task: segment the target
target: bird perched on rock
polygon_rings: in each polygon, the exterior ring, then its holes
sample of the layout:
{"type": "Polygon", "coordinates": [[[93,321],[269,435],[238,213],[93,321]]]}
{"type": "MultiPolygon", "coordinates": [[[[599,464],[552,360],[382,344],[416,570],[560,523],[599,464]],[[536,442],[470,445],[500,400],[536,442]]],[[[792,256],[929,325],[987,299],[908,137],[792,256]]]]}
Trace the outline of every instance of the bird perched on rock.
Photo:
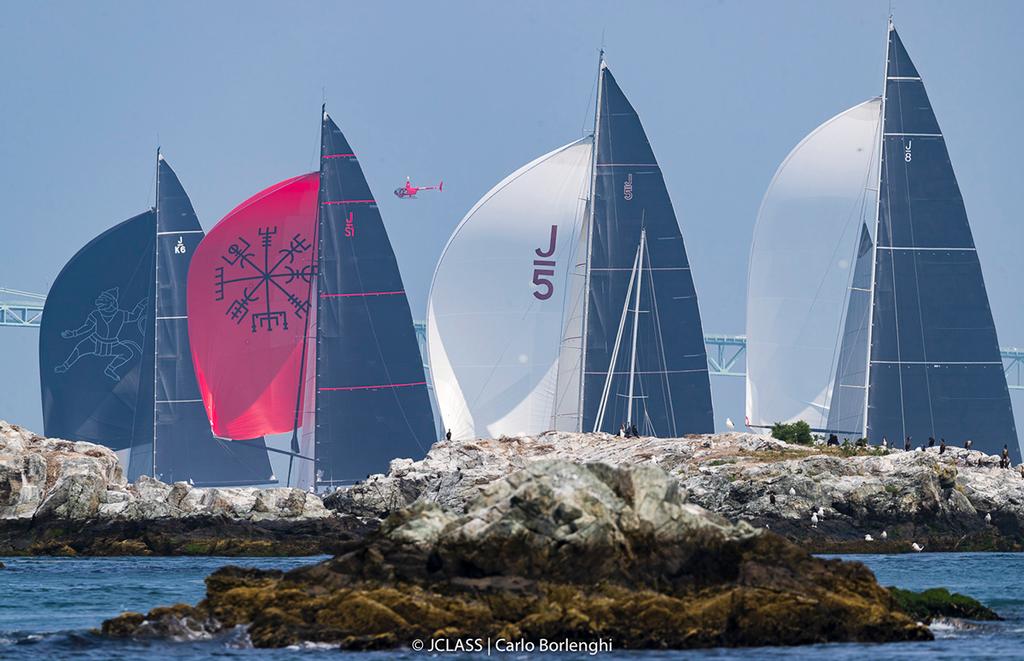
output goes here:
{"type": "Polygon", "coordinates": [[[812,514],[811,519],[812,527],[816,528],[819,521],[818,517],[816,513],[812,514]]]}
{"type": "Polygon", "coordinates": [[[726,428],[730,430],[734,430],[735,426],[731,418],[727,418],[725,422],[725,424],[726,428]]]}
{"type": "Polygon", "coordinates": [[[770,504],[775,505],[776,503],[776,498],[773,492],[772,494],[769,494],[769,498],[770,504]]]}
{"type": "Polygon", "coordinates": [[[820,519],[825,517],[825,513],[823,508],[819,506],[817,509],[816,513],[819,518],[820,519]]]}
{"type": "Polygon", "coordinates": [[[887,532],[883,530],[880,535],[881,538],[883,539],[887,539],[887,532]]]}
{"type": "Polygon", "coordinates": [[[874,539],[870,533],[869,533],[865,535],[864,540],[869,542],[874,541],[874,539]]]}
{"type": "Polygon", "coordinates": [[[796,494],[795,488],[791,487],[789,490],[789,495],[791,496],[795,496],[796,494]]]}
{"type": "Polygon", "coordinates": [[[911,545],[914,551],[918,552],[922,552],[924,549],[924,547],[915,542],[911,545]]]}
{"type": "Polygon", "coordinates": [[[985,522],[988,524],[990,524],[992,520],[991,513],[986,513],[985,518],[985,522]]]}

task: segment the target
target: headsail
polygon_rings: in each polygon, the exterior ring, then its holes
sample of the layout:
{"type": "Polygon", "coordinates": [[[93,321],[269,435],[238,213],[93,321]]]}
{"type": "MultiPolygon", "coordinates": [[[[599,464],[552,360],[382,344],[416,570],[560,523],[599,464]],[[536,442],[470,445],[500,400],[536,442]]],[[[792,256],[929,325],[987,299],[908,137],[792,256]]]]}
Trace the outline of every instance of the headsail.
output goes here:
{"type": "Polygon", "coordinates": [[[884,116],[879,195],[869,377],[868,435],[872,442],[911,436],[919,441],[930,436],[958,443],[971,438],[976,449],[994,454],[1008,443],[1015,463],[1020,460],[1015,424],[983,276],[964,205],[944,139],[920,77],[895,29],[890,25],[883,111],[884,116]]]}
{"type": "Polygon", "coordinates": [[[310,309],[309,292],[316,265],[316,251],[313,243],[319,175],[311,173],[283,181],[262,191],[236,207],[210,231],[193,256],[188,278],[189,335],[198,385],[214,434],[227,439],[248,439],[269,434],[291,432],[295,427],[297,397],[306,321],[310,309]]]}
{"type": "MultiPolygon", "coordinates": [[[[445,425],[450,428],[455,438],[492,437],[533,434],[552,428],[577,429],[578,415],[557,419],[556,391],[560,346],[575,303],[573,279],[582,280],[582,271],[574,276],[586,255],[577,254],[590,182],[592,139],[588,137],[557,149],[525,165],[495,186],[467,213],[450,238],[435,270],[427,312],[428,346],[435,393],[445,425]]],[[[563,397],[574,411],[578,405],[578,387],[565,389],[563,397]]],[[[579,346],[579,323],[569,341],[579,346]]]]}
{"type": "Polygon", "coordinates": [[[322,120],[319,210],[319,262],[317,284],[317,304],[315,448],[318,485],[338,485],[365,478],[367,474],[385,471],[393,458],[422,456],[437,438],[411,313],[398,267],[381,215],[351,146],[333,120],[324,112],[322,120]]]}
{"type": "Polygon", "coordinates": [[[598,113],[596,167],[587,301],[582,429],[615,432],[626,418],[632,392],[636,425],[642,433],[666,437],[714,431],[708,368],[697,298],[682,237],[660,167],[657,162],[637,114],[606,67],[602,63],[598,113]],[[634,261],[644,228],[647,240],[639,274],[639,308],[627,302],[634,261]],[[624,335],[618,332],[623,313],[638,316],[640,321],[627,326],[624,335]],[[632,360],[633,351],[621,351],[613,362],[617,336],[620,346],[636,346],[636,360],[632,360]]]}
{"type": "Polygon", "coordinates": [[[123,222],[95,238],[69,260],[50,288],[41,321],[39,353],[44,431],[46,436],[99,443],[116,450],[153,446],[153,325],[155,212],[148,211],[123,222]]]}
{"type": "Polygon", "coordinates": [[[876,170],[880,99],[871,99],[835,116],[814,130],[795,147],[778,168],[762,200],[754,230],[749,265],[747,311],[746,403],[748,424],[759,427],[802,419],[820,430],[828,425],[829,394],[836,371],[838,339],[842,331],[853,262],[864,221],[874,216],[876,170]]]}
{"type": "Polygon", "coordinates": [[[835,380],[829,398],[827,430],[856,439],[863,435],[866,388],[866,371],[869,319],[871,299],[871,273],[873,254],[873,244],[867,226],[862,224],[860,236],[854,260],[853,278],[850,285],[840,351],[835,371],[835,380]]]}
{"type": "Polygon", "coordinates": [[[155,451],[146,452],[147,448],[133,447],[128,474],[130,480],[142,474],[154,475],[167,482],[186,480],[198,485],[207,484],[225,485],[266,483],[273,480],[272,472],[263,439],[256,439],[243,448],[213,437],[196,381],[188,335],[188,315],[186,302],[187,276],[191,259],[204,235],[192,205],[180,182],[166,160],[160,157],[158,163],[156,222],[156,294],[154,303],[155,321],[155,420],[153,428],[155,451]]]}

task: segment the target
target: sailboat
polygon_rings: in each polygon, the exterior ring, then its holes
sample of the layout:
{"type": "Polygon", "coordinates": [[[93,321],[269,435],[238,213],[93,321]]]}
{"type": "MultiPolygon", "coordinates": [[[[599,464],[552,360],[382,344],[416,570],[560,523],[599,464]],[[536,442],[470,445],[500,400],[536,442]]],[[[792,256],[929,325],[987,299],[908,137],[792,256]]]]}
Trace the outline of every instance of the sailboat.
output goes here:
{"type": "Polygon", "coordinates": [[[883,95],[859,105],[826,122],[799,144],[781,165],[762,201],[752,246],[748,290],[747,417],[752,427],[802,418],[821,431],[867,438],[873,443],[932,438],[958,443],[971,438],[975,448],[996,454],[1007,443],[1017,461],[1020,457],[1012,409],[982,272],[964,204],[945,143],[921,78],[890,18],[883,95]]]}
{"type": "Polygon", "coordinates": [[[713,431],[712,403],[700,314],[684,243],[663,176],[638,116],[601,55],[593,134],[539,157],[502,180],[467,213],[450,238],[434,273],[427,314],[428,351],[434,388],[444,425],[458,438],[534,435],[549,430],[618,432],[635,426],[640,434],[670,437],[713,431]]]}
{"type": "Polygon", "coordinates": [[[183,480],[199,485],[222,485],[267,483],[275,481],[262,439],[250,440],[245,448],[218,441],[212,437],[193,373],[187,329],[186,277],[192,257],[204,234],[189,199],[173,170],[158,151],[156,206],[107,230],[75,254],[57,277],[47,297],[40,325],[40,372],[45,435],[104,444],[118,452],[130,480],[146,474],[168,482],[183,480]]]}
{"type": "Polygon", "coordinates": [[[320,171],[297,176],[265,189],[231,211],[211,232],[195,256],[189,276],[189,330],[202,398],[215,435],[227,439],[291,432],[289,484],[323,490],[352,483],[386,469],[393,458],[422,456],[437,437],[411,313],[398,266],[379,210],[353,150],[334,120],[322,109],[320,171]]]}

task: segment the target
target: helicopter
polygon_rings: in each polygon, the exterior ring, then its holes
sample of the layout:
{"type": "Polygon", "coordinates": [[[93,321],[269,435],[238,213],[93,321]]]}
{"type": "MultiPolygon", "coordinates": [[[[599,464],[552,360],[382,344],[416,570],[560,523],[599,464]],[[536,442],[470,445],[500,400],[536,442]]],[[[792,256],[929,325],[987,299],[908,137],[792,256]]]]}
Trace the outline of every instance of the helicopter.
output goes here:
{"type": "Polygon", "coordinates": [[[406,184],[402,187],[395,189],[394,192],[395,196],[401,199],[415,199],[418,192],[426,190],[438,190],[439,192],[443,190],[443,181],[436,186],[413,186],[408,176],[407,179],[406,184]]]}

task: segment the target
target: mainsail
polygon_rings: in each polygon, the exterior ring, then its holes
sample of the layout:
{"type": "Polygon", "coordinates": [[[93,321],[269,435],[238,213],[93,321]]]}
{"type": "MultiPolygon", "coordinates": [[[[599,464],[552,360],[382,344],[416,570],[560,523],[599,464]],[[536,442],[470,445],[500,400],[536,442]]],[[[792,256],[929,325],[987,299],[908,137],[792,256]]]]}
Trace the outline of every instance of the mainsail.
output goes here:
{"type": "Polygon", "coordinates": [[[664,179],[637,114],[606,67],[601,66],[591,247],[589,253],[583,400],[583,430],[617,431],[623,422],[633,422],[644,434],[667,437],[714,432],[713,412],[705,346],[697,298],[682,237],[664,179]],[[643,231],[647,234],[636,275],[636,297],[631,303],[628,284],[634,274],[631,268],[643,231]],[[617,328],[629,312],[632,324],[619,333],[617,328]],[[618,334],[620,351],[614,351],[618,334]]]}
{"type": "Polygon", "coordinates": [[[1020,456],[1010,399],[982,273],[961,193],[952,168],[946,145],[919,74],[890,21],[883,108],[883,130],[875,252],[873,307],[871,317],[867,434],[870,440],[935,437],[958,443],[971,438],[978,450],[996,454],[1008,443],[1016,463],[1020,456]]]}
{"type": "Polygon", "coordinates": [[[379,209],[352,148],[334,121],[324,111],[322,119],[319,206],[319,262],[317,278],[315,451],[317,484],[328,487],[364,479],[367,474],[385,471],[391,458],[423,456],[437,436],[411,314],[400,273],[379,209]]]}
{"type": "Polygon", "coordinates": [[[233,209],[212,229],[195,252],[188,278],[189,334],[199,388],[214,434],[225,439],[242,439],[294,431],[297,399],[310,301],[310,290],[316,266],[314,236],[319,175],[312,173],[285,180],[258,193],[233,209]]]}
{"type": "Polygon", "coordinates": [[[204,235],[188,198],[171,167],[158,155],[157,208],[133,218],[100,235],[74,256],[58,277],[47,298],[40,335],[40,359],[45,433],[50,436],[101,443],[126,454],[129,480],[145,474],[167,481],[188,480],[196,484],[246,484],[270,482],[273,478],[261,438],[246,448],[234,448],[213,438],[196,388],[187,334],[185,282],[191,256],[204,235]]]}
{"type": "Polygon", "coordinates": [[[803,419],[819,430],[828,426],[830,391],[837,370],[837,339],[843,331],[843,323],[861,228],[868,222],[873,226],[878,135],[880,99],[871,99],[829,119],[800,142],[779,166],[762,200],[754,230],[749,263],[747,303],[746,413],[749,426],[762,427],[803,419]]]}
{"type": "Polygon", "coordinates": [[[445,425],[459,438],[536,434],[549,429],[617,431],[622,422],[633,422],[641,432],[665,437],[713,430],[711,398],[700,317],[686,253],[664,181],[638,117],[602,60],[594,137],[588,137],[554,151],[522,167],[496,186],[472,208],[452,235],[435,272],[428,309],[428,346],[436,395],[445,425]]]}

